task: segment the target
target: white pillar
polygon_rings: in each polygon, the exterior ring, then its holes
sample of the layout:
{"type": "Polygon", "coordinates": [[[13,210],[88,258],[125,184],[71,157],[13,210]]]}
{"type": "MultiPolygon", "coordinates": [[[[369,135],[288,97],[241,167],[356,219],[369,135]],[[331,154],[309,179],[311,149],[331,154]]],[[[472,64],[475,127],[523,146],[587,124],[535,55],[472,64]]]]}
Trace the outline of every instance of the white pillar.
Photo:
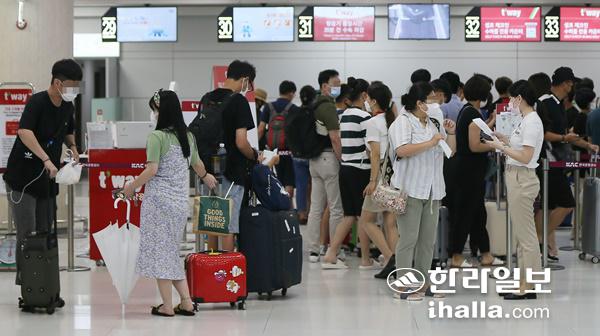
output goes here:
{"type": "Polygon", "coordinates": [[[84,82],[83,93],[81,97],[81,126],[84,131],[86,128],[87,122],[91,121],[91,106],[92,98],[94,98],[95,86],[94,76],[95,72],[95,64],[94,60],[85,60],[83,66],[83,78],[84,82]]]}
{"type": "Polygon", "coordinates": [[[18,0],[1,0],[0,5],[0,41],[2,41],[2,48],[0,48],[0,82],[29,82],[33,83],[37,91],[43,91],[49,87],[51,79],[51,66],[58,60],[72,57],[73,49],[73,0],[26,0],[24,4],[24,18],[27,22],[27,27],[23,30],[19,30],[16,26],[18,7],[18,0]]]}

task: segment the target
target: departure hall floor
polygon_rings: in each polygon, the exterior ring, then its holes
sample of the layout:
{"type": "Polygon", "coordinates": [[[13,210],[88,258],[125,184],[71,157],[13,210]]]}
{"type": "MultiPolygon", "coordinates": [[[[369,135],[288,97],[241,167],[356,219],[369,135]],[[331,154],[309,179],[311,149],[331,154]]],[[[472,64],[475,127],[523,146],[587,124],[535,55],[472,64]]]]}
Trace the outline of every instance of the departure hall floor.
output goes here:
{"type": "MultiPolygon", "coordinates": [[[[394,335],[519,336],[554,335],[559,336],[598,335],[600,328],[600,265],[578,260],[578,252],[561,252],[561,263],[567,270],[552,272],[551,295],[540,296],[539,300],[516,303],[505,302],[494,293],[481,294],[479,290],[458,289],[457,293],[442,300],[445,305],[472,305],[472,301],[484,301],[487,306],[501,305],[505,312],[518,308],[549,308],[550,319],[445,319],[428,317],[429,301],[409,302],[394,299],[385,281],[373,279],[374,271],[359,271],[357,257],[349,258],[350,270],[334,270],[322,271],[319,264],[304,263],[303,283],[289,290],[286,298],[277,293],[272,301],[258,300],[256,294],[250,294],[246,311],[231,310],[228,304],[204,304],[195,317],[162,318],[150,316],[150,306],[159,303],[154,281],[141,278],[132,294],[124,316],[121,315],[121,305],[106,268],[98,268],[86,259],[76,258],[76,264],[92,266],[92,271],[77,273],[61,272],[62,295],[67,305],[53,315],[22,313],[17,307],[18,287],[14,286],[14,273],[0,273],[0,335],[44,336],[91,335],[114,336],[137,335],[212,335],[231,336],[269,335],[273,336],[322,335],[332,336],[371,335],[394,335]]],[[[61,265],[67,264],[66,239],[61,239],[61,265]]],[[[571,244],[566,230],[559,233],[559,246],[571,244]]],[[[76,239],[77,254],[85,251],[87,243],[86,239],[76,239]]]]}

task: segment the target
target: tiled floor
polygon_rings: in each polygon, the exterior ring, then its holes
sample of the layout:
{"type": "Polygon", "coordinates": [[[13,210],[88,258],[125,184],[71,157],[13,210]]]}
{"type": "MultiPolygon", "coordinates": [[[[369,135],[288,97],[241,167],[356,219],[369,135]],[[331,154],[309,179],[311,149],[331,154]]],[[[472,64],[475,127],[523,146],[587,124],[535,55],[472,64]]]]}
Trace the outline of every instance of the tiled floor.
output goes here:
{"type": "MultiPolygon", "coordinates": [[[[577,252],[562,252],[561,261],[568,269],[552,273],[552,295],[522,304],[504,302],[494,294],[484,295],[463,290],[444,300],[445,304],[469,304],[473,300],[485,300],[488,305],[499,304],[506,309],[516,307],[549,307],[551,319],[537,320],[470,320],[430,319],[427,314],[429,301],[414,303],[394,300],[384,281],[372,279],[373,271],[363,272],[356,269],[357,258],[351,258],[352,269],[345,271],[322,271],[318,264],[305,263],[302,284],[289,290],[287,298],[277,297],[270,302],[258,300],[253,293],[248,302],[246,311],[231,310],[228,305],[203,305],[196,317],[156,318],[149,315],[149,307],[159,301],[153,281],[143,279],[139,281],[126,308],[126,315],[122,316],[118,297],[105,268],[97,268],[85,259],[77,259],[77,263],[93,266],[91,272],[79,273],[62,273],[62,294],[67,302],[66,307],[53,315],[21,313],[15,305],[20,290],[13,283],[14,273],[0,273],[0,335],[62,335],[270,335],[274,336],[319,335],[425,335],[496,336],[505,335],[518,336],[555,335],[559,336],[598,335],[600,324],[600,266],[578,260],[577,252]]],[[[86,240],[76,240],[77,253],[86,249],[86,240]]],[[[568,244],[567,232],[560,232],[562,246],[568,244]]],[[[66,248],[62,248],[61,263],[66,263],[66,248]]],[[[61,239],[61,247],[66,247],[66,242],[61,239]]]]}

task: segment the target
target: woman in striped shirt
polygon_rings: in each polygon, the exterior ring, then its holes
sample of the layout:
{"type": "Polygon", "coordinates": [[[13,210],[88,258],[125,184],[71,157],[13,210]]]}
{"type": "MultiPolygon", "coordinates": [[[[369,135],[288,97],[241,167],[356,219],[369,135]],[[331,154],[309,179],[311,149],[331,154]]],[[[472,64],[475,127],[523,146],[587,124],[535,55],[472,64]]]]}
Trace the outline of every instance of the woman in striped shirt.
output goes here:
{"type": "MultiPolygon", "coordinates": [[[[329,249],[323,259],[322,269],[344,269],[348,268],[343,261],[337,258],[337,254],[342,243],[361,213],[364,198],[362,194],[370,179],[370,162],[365,142],[367,121],[372,117],[365,109],[365,103],[369,83],[362,79],[349,79],[348,85],[349,89],[348,97],[353,104],[342,113],[340,123],[342,150],[342,159],[339,176],[340,193],[344,212],[344,220],[337,226],[335,234],[331,241],[329,249]]],[[[381,266],[375,261],[370,259],[369,246],[370,241],[363,229],[359,227],[359,237],[362,253],[360,270],[369,270],[381,266]]]]}
{"type": "MultiPolygon", "coordinates": [[[[401,96],[404,107],[399,116],[389,129],[390,146],[393,151],[394,164],[391,185],[407,194],[406,214],[397,216],[397,224],[400,238],[396,248],[396,267],[407,269],[413,268],[422,273],[426,280],[432,262],[438,222],[440,202],[445,195],[445,187],[443,175],[443,151],[439,145],[440,141],[445,140],[448,134],[454,134],[454,123],[448,120],[443,121],[426,102],[434,100],[435,94],[433,88],[429,83],[421,82],[413,85],[407,94],[401,96]]],[[[433,296],[426,283],[417,291],[410,295],[402,294],[400,298],[415,301],[423,299],[423,295],[433,296]]],[[[405,274],[396,274],[400,277],[405,274]]]]}

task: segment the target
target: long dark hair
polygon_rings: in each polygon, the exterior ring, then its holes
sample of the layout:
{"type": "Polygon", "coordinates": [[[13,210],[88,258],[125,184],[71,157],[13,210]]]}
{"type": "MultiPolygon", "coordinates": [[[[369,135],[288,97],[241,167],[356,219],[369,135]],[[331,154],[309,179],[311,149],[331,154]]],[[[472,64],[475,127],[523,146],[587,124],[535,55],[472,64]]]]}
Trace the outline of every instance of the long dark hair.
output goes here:
{"type": "Polygon", "coordinates": [[[388,86],[380,82],[375,82],[368,87],[367,92],[368,96],[372,99],[376,101],[380,108],[385,111],[385,116],[387,127],[388,129],[394,121],[396,117],[393,112],[392,106],[392,95],[391,91],[388,86]]]}
{"type": "Polygon", "coordinates": [[[181,147],[184,157],[189,158],[191,152],[188,138],[187,127],[184,120],[179,99],[175,92],[171,91],[164,91],[162,90],[157,92],[159,99],[152,98],[158,106],[159,114],[156,129],[157,130],[174,133],[177,137],[181,147]]]}

